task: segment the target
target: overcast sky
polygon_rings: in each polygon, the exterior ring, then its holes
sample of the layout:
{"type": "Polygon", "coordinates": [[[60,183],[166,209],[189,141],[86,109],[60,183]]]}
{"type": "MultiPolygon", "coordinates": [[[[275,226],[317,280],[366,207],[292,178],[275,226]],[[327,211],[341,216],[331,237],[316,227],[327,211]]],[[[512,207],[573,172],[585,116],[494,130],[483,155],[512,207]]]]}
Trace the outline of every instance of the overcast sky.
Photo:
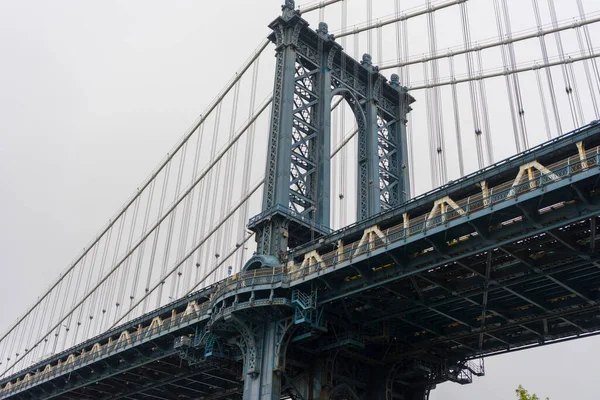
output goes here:
{"type": "MultiPolygon", "coordinates": [[[[64,268],[132,192],[180,137],[269,31],[266,25],[280,13],[280,0],[242,1],[179,0],[175,1],[137,0],[67,1],[0,0],[0,248],[2,277],[0,281],[0,331],[4,331],[64,268]]],[[[600,339],[587,339],[493,358],[486,361],[487,376],[466,387],[446,383],[433,392],[432,399],[473,399],[502,400],[512,398],[518,383],[552,400],[597,399],[600,388],[596,368],[600,339]]],[[[350,5],[364,4],[364,0],[348,0],[350,5]]],[[[478,4],[492,0],[472,0],[478,4]]],[[[573,0],[555,0],[561,3],[573,0]]]]}

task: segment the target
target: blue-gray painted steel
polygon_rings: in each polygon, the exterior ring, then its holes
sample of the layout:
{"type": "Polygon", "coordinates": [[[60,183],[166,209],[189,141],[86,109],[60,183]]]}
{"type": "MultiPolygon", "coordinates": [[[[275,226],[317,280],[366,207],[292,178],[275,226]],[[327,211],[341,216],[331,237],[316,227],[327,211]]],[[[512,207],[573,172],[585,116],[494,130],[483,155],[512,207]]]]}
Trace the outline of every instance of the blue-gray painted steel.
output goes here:
{"type": "Polygon", "coordinates": [[[0,398],[29,399],[71,398],[134,399],[185,396],[189,397],[276,400],[284,393],[294,398],[325,399],[424,400],[435,384],[449,380],[463,384],[485,372],[468,360],[600,332],[599,313],[600,258],[597,251],[597,217],[600,212],[600,153],[579,160],[574,144],[581,141],[589,148],[600,145],[600,125],[594,123],[409,201],[405,122],[413,100],[394,75],[389,85],[366,54],[361,63],[347,56],[322,24],[313,32],[295,9],[294,0],[286,0],[282,16],[270,24],[277,49],[277,63],[263,212],[251,220],[250,227],[257,232],[258,254],[250,259],[241,273],[134,320],[0,381],[0,398]],[[546,165],[564,160],[575,155],[578,164],[561,164],[552,171],[559,179],[544,177],[492,194],[486,207],[472,208],[448,220],[446,215],[389,233],[384,245],[361,252],[352,251],[333,263],[308,266],[281,266],[281,260],[298,261],[310,250],[325,254],[338,241],[356,240],[368,226],[396,226],[404,213],[420,215],[445,195],[463,199],[482,190],[474,185],[484,180],[493,184],[511,182],[520,166],[534,160],[546,165]],[[330,107],[333,96],[342,95],[353,110],[359,127],[358,179],[359,223],[333,233],[329,231],[330,205],[330,107]],[[300,246],[288,253],[289,245],[300,246]],[[542,284],[543,294],[534,290],[542,284]]]}
{"type": "Polygon", "coordinates": [[[330,173],[331,131],[331,105],[333,97],[342,96],[352,109],[358,124],[358,220],[365,219],[404,202],[409,198],[407,160],[406,117],[414,100],[399,83],[396,74],[390,84],[372,63],[370,55],[366,54],[360,63],[347,55],[328,32],[327,24],[321,23],[316,31],[311,30],[299,12],[285,5],[281,16],[269,25],[273,32],[269,38],[276,46],[276,69],[262,214],[251,219],[249,227],[257,233],[258,253],[276,256],[281,259],[289,247],[295,247],[328,233],[331,213],[330,173]]]}

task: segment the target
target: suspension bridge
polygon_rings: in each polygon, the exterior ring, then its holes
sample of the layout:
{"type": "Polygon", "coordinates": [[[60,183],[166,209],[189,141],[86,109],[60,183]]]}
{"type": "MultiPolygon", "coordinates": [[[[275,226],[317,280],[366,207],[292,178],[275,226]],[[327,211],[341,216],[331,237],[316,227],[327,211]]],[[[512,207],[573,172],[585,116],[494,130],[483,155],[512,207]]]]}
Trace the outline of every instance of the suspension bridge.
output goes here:
{"type": "Polygon", "coordinates": [[[593,40],[600,28],[594,2],[533,0],[517,10],[509,0],[391,1],[328,0],[300,5],[288,0],[269,27],[270,33],[160,164],[47,290],[0,337],[0,399],[391,399],[422,400],[441,382],[468,383],[485,374],[484,357],[597,335],[600,330],[600,256],[596,250],[600,171],[600,75],[593,40]]]}

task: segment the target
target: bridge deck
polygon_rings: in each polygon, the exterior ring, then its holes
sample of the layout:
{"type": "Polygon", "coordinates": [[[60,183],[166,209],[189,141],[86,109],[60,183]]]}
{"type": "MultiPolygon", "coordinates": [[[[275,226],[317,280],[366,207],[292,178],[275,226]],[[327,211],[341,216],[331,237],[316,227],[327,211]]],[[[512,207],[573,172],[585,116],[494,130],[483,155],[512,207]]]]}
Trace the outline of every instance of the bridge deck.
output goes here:
{"type": "Polygon", "coordinates": [[[420,197],[396,209],[324,237],[290,253],[288,266],[244,273],[183,298],[0,381],[0,398],[157,398],[182,396],[217,399],[221,392],[234,399],[241,393],[239,357],[207,358],[205,354],[185,354],[173,344],[181,336],[197,338],[206,330],[206,324],[217,316],[245,308],[249,316],[260,307],[271,307],[278,303],[282,314],[292,312],[291,291],[318,292],[318,304],[331,328],[328,333],[300,330],[288,357],[290,365],[337,348],[372,365],[392,364],[404,359],[419,358],[433,363],[437,356],[458,360],[509,351],[525,346],[542,344],[568,337],[592,335],[600,328],[600,258],[597,253],[597,217],[600,213],[597,189],[600,173],[600,125],[589,126],[420,197]],[[577,152],[579,141],[587,151],[577,152]],[[346,341],[340,340],[340,331],[347,335],[346,341]]]}

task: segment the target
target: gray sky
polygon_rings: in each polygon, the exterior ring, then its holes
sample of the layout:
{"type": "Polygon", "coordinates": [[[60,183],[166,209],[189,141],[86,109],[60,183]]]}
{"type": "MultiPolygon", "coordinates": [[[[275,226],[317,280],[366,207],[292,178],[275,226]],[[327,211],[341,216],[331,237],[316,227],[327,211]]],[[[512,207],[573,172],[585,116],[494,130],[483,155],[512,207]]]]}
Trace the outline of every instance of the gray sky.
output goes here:
{"type": "MultiPolygon", "coordinates": [[[[279,14],[280,0],[214,2],[205,0],[73,1],[0,0],[0,208],[1,212],[0,245],[2,278],[0,282],[0,331],[4,331],[64,268],[155,166],[268,33],[267,24],[279,14]]],[[[511,398],[518,383],[553,400],[596,399],[600,384],[595,378],[595,355],[600,349],[600,339],[588,339],[492,358],[486,362],[487,375],[468,387],[444,383],[433,393],[432,399],[480,398],[490,400],[511,398]]],[[[594,0],[586,1],[589,10],[600,9],[594,0]]],[[[356,21],[365,21],[365,14],[355,9],[356,21]]],[[[365,0],[348,0],[351,7],[364,4],[365,0]]],[[[576,3],[571,0],[557,0],[559,6],[576,3]]],[[[380,16],[394,11],[381,7],[380,16]]],[[[336,30],[340,23],[330,22],[330,29],[336,30]]],[[[422,2],[406,0],[408,6],[422,2]]],[[[515,150],[501,149],[507,156],[515,150]]],[[[481,4],[492,0],[472,0],[481,4]]],[[[475,14],[474,20],[484,16],[475,14]]]]}

